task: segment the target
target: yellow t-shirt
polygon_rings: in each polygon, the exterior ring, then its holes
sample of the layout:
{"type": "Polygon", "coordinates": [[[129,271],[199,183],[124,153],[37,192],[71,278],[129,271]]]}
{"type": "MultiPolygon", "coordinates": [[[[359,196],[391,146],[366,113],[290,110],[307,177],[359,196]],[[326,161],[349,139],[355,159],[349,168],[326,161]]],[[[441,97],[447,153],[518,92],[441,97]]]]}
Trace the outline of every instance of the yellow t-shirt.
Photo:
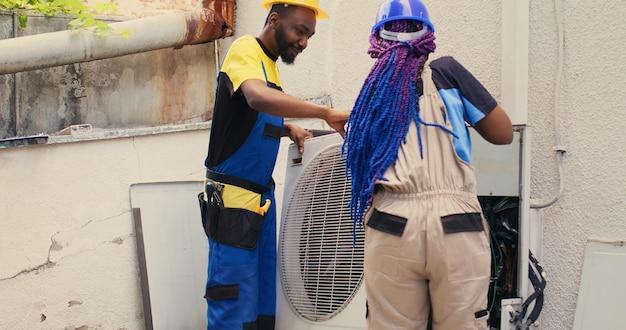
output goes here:
{"type": "Polygon", "coordinates": [[[268,53],[257,39],[249,35],[241,37],[234,42],[230,48],[224,60],[221,70],[228,78],[232,85],[232,91],[236,92],[244,81],[251,79],[256,79],[265,81],[272,87],[279,89],[281,85],[280,78],[276,63],[276,59],[272,59],[268,53]]]}

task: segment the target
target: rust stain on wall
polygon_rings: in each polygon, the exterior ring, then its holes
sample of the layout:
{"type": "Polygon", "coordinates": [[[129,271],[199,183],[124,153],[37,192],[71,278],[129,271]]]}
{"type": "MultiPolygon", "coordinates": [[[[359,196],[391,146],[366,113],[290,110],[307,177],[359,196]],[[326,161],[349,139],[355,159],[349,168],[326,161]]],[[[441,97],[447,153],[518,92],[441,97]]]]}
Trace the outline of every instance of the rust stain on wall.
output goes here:
{"type": "Polygon", "coordinates": [[[203,43],[225,37],[232,36],[234,31],[234,14],[235,4],[234,0],[205,0],[202,7],[186,15],[187,29],[186,39],[183,44],[196,44],[203,43]]]}
{"type": "Polygon", "coordinates": [[[177,51],[170,50],[166,52],[161,52],[156,63],[161,71],[159,77],[159,86],[161,103],[160,106],[160,123],[168,123],[179,122],[183,120],[186,107],[186,100],[185,96],[189,81],[188,76],[188,67],[182,56],[176,56],[177,51]]]}
{"type": "Polygon", "coordinates": [[[235,22],[236,0],[203,0],[203,7],[208,8],[212,5],[214,10],[220,14],[230,26],[232,30],[230,35],[234,32],[235,22]]]}
{"type": "MultiPolygon", "coordinates": [[[[201,45],[187,46],[179,50],[168,49],[97,61],[26,72],[18,74],[16,95],[12,95],[14,80],[0,79],[0,120],[0,137],[22,136],[42,133],[51,134],[71,125],[90,124],[95,128],[115,129],[201,122],[210,119],[215,91],[215,60],[213,42],[201,45]]],[[[28,35],[59,30],[65,27],[69,20],[61,18],[30,17],[28,28],[19,33],[28,35]]]]}

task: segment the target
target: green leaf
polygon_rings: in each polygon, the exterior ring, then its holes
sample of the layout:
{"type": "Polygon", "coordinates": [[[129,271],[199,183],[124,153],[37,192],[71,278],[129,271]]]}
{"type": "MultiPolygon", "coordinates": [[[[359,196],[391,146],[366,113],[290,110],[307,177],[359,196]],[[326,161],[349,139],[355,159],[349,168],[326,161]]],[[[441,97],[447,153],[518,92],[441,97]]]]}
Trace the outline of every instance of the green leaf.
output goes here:
{"type": "Polygon", "coordinates": [[[103,21],[97,21],[95,23],[96,29],[98,32],[103,31],[103,32],[111,30],[111,26],[107,23],[103,21]]]}
{"type": "MultiPolygon", "coordinates": [[[[19,26],[22,28],[26,27],[28,20],[28,11],[36,12],[48,16],[52,16],[60,14],[65,14],[75,18],[68,23],[69,29],[93,29],[94,32],[100,35],[104,35],[112,30],[109,24],[104,21],[96,19],[95,16],[107,13],[115,13],[117,10],[117,6],[110,2],[101,2],[91,6],[86,5],[83,0],[0,0],[0,9],[16,12],[18,14],[19,26]]],[[[123,36],[130,36],[130,31],[124,31],[123,36]]]]}
{"type": "Polygon", "coordinates": [[[18,16],[18,19],[20,28],[26,28],[28,20],[28,16],[24,13],[20,13],[18,16]]]}
{"type": "Polygon", "coordinates": [[[74,30],[78,29],[82,27],[82,23],[80,19],[76,18],[68,23],[68,25],[70,28],[70,29],[74,30]]]}

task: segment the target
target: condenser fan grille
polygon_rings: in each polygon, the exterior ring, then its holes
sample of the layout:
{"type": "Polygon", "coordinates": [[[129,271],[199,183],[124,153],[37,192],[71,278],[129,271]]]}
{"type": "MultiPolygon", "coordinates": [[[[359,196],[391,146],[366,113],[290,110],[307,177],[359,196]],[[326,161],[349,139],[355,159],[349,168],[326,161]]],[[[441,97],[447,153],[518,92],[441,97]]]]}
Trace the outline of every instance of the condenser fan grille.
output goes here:
{"type": "Polygon", "coordinates": [[[345,308],[355,294],[361,282],[363,273],[363,256],[364,234],[362,229],[356,228],[356,244],[353,244],[353,222],[350,217],[348,206],[350,195],[350,184],[346,175],[345,159],[341,155],[341,145],[336,145],[323,151],[308,164],[297,181],[292,197],[285,196],[288,203],[282,222],[280,250],[281,266],[281,276],[284,292],[293,310],[303,318],[313,321],[323,321],[328,320],[345,308]]]}

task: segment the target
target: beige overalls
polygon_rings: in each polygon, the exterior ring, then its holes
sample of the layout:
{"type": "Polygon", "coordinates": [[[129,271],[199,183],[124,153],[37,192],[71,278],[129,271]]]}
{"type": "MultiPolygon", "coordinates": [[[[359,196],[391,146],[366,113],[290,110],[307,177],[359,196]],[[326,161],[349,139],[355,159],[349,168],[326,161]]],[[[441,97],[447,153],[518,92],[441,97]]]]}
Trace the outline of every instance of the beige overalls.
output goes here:
{"type": "MultiPolygon", "coordinates": [[[[368,305],[367,328],[378,330],[403,329],[426,329],[430,310],[432,306],[433,329],[438,330],[487,329],[487,300],[491,261],[488,231],[476,194],[476,183],[472,166],[460,159],[455,152],[451,135],[442,129],[420,125],[423,148],[423,159],[420,155],[417,130],[417,126],[414,122],[408,130],[406,143],[401,145],[396,163],[385,172],[386,181],[378,182],[380,188],[374,196],[373,204],[366,216],[365,263],[365,278],[368,305]]],[[[451,129],[446,120],[445,108],[433,81],[430,67],[426,64],[423,73],[424,94],[420,99],[420,117],[424,122],[441,124],[451,129]]]]}

